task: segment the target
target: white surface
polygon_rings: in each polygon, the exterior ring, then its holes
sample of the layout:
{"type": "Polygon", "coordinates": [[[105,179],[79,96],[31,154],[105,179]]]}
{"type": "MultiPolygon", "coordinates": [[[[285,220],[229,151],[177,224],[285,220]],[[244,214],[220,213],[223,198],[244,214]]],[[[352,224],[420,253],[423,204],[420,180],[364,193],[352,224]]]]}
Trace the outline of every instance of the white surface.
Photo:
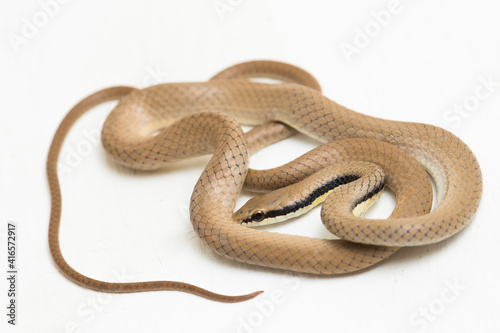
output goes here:
{"type": "MultiPolygon", "coordinates": [[[[498,214],[499,190],[498,128],[500,117],[500,86],[496,86],[470,115],[446,120],[447,110],[473,96],[482,76],[500,83],[500,38],[499,3],[494,1],[401,1],[390,22],[348,61],[341,50],[342,43],[352,44],[358,30],[373,26],[371,12],[390,7],[390,1],[244,1],[240,0],[172,1],[68,1],[16,50],[8,40],[41,11],[44,1],[0,1],[0,131],[1,163],[0,258],[5,258],[5,228],[9,219],[19,224],[20,273],[18,327],[6,326],[5,309],[0,312],[0,331],[17,332],[239,332],[454,332],[498,332],[500,303],[498,256],[500,250],[498,214]],[[385,118],[430,123],[450,129],[470,145],[481,163],[485,186],[482,204],[472,224],[457,236],[435,245],[401,250],[386,262],[359,274],[333,278],[317,278],[238,264],[222,259],[204,248],[193,232],[186,213],[191,190],[207,159],[202,158],[175,168],[149,174],[131,172],[110,162],[100,146],[84,135],[84,130],[94,133],[113,106],[110,102],[81,119],[69,136],[62,157],[63,163],[72,150],[89,143],[90,151],[61,177],[64,206],[61,234],[62,253],[78,271],[98,279],[137,281],[155,279],[175,279],[200,285],[216,292],[238,294],[260,290],[267,291],[254,301],[237,304],[219,304],[183,293],[159,292],[110,296],[86,290],[66,280],[54,266],[48,252],[47,235],[50,201],[45,172],[46,154],[54,131],[69,108],[95,90],[114,85],[144,86],[158,82],[203,81],[229,65],[252,59],[271,59],[289,62],[305,68],[318,78],[327,97],[360,112],[385,118]],[[219,15],[213,4],[227,3],[233,9],[219,15]],[[450,292],[448,284],[458,283],[465,288],[450,292]],[[278,292],[284,295],[270,308],[269,303],[278,292]],[[418,312],[430,308],[431,317],[424,319],[418,312]]],[[[266,150],[254,157],[251,163],[257,168],[279,165],[316,145],[304,137],[296,137],[266,150]]],[[[276,231],[325,236],[317,209],[302,220],[277,227],[276,231]]],[[[371,217],[388,215],[394,202],[388,194],[371,213],[371,217]]],[[[5,278],[0,278],[1,309],[7,300],[5,278]]]]}

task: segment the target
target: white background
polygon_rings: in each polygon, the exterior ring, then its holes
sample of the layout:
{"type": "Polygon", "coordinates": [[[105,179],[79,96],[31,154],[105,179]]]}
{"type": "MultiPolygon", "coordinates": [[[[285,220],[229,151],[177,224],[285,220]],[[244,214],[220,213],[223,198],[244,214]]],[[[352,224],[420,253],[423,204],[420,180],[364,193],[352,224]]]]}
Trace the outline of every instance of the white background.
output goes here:
{"type": "MultiPolygon", "coordinates": [[[[500,7],[496,1],[431,1],[401,0],[387,25],[378,30],[373,13],[390,7],[389,1],[245,1],[241,0],[155,1],[66,1],[44,23],[43,4],[49,0],[33,1],[0,0],[0,203],[0,252],[5,253],[5,233],[8,220],[18,223],[19,245],[18,325],[14,328],[6,324],[6,280],[0,278],[0,331],[14,332],[250,332],[499,332],[500,296],[498,258],[500,252],[498,135],[500,99],[500,7]],[[485,181],[482,204],[472,224],[456,236],[438,244],[402,250],[383,263],[361,273],[340,277],[321,278],[237,264],[216,256],[198,241],[188,220],[187,209],[191,190],[208,158],[203,157],[163,171],[143,175],[112,164],[96,141],[95,134],[114,103],[103,105],[80,120],[68,138],[61,158],[62,163],[83,144],[91,148],[61,176],[63,196],[61,247],[69,263],[83,274],[108,281],[170,279],[190,282],[220,293],[240,294],[264,289],[265,293],[253,301],[236,304],[220,304],[180,292],[107,295],[84,289],[62,277],[49,256],[47,239],[50,202],[44,162],[52,136],[65,113],[82,98],[99,89],[115,85],[146,86],[160,82],[203,81],[229,65],[253,59],[270,59],[294,63],[315,75],[329,98],[360,112],[384,118],[429,123],[451,130],[469,144],[479,159],[485,181]],[[476,88],[489,78],[496,83],[489,94],[463,115],[455,114],[452,106],[474,101],[476,88]],[[23,37],[23,26],[38,19],[39,29],[23,37]],[[364,28],[373,29],[365,46],[356,37],[364,28]],[[350,58],[341,49],[358,42],[358,49],[350,58]],[[272,292],[282,292],[284,301],[270,305],[272,292]],[[448,289],[458,283],[458,290],[448,289]]],[[[317,145],[312,140],[298,136],[255,155],[251,164],[257,168],[277,166],[317,145]]],[[[302,219],[272,229],[277,231],[326,237],[317,209],[302,219]]],[[[395,200],[387,193],[369,216],[388,216],[395,200]]]]}

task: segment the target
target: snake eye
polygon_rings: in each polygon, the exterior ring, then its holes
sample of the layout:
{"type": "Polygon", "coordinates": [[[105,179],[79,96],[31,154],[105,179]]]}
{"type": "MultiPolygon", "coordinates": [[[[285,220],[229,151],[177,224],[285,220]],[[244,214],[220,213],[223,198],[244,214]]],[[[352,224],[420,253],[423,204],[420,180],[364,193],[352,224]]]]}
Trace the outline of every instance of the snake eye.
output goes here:
{"type": "Polygon", "coordinates": [[[259,210],[254,213],[253,212],[252,219],[253,221],[258,222],[262,221],[264,218],[265,217],[264,212],[259,210]]]}

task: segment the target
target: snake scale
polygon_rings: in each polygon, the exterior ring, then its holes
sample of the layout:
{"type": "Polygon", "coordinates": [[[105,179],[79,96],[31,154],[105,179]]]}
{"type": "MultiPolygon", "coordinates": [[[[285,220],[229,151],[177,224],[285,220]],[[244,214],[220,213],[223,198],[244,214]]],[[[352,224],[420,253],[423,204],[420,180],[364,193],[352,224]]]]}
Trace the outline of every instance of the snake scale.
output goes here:
{"type": "MultiPolygon", "coordinates": [[[[163,281],[112,283],[92,279],[77,272],[65,260],[59,247],[59,231],[62,203],[57,171],[58,158],[65,137],[74,123],[83,113],[106,101],[118,99],[119,103],[108,116],[102,130],[102,144],[113,160],[128,167],[144,170],[161,168],[176,160],[207,154],[213,154],[194,188],[190,206],[190,216],[193,227],[203,243],[218,254],[244,263],[313,274],[339,274],[356,271],[371,266],[390,256],[401,247],[428,244],[448,238],[466,226],[477,210],[482,192],[482,176],[477,160],[465,143],[448,131],[431,125],[385,120],[361,114],[344,107],[325,97],[313,76],[298,67],[274,61],[252,61],[229,67],[207,82],[158,84],[141,90],[128,87],[113,87],[96,92],[80,102],[65,116],[55,135],[47,158],[47,171],[52,201],[49,229],[49,247],[56,266],[69,279],[85,287],[100,291],[121,293],[157,290],[175,290],[188,292],[220,302],[240,302],[257,296],[262,291],[240,296],[220,295],[183,282],[163,281]],[[258,192],[271,192],[249,205],[273,204],[273,216],[290,210],[289,205],[276,197],[284,196],[297,207],[295,190],[326,197],[321,214],[324,225],[341,240],[330,240],[274,233],[244,226],[241,221],[250,218],[233,214],[237,198],[243,187],[258,192]],[[292,135],[297,130],[325,144],[278,168],[267,170],[249,170],[249,155],[272,143],[292,135]],[[388,219],[363,219],[356,206],[379,194],[384,185],[396,193],[396,207],[388,219]],[[431,211],[433,195],[429,174],[434,180],[437,191],[437,206],[431,211]],[[253,77],[273,78],[283,82],[274,84],[251,81],[253,77]],[[331,180],[313,179],[314,175],[326,168],[331,180]],[[245,134],[239,124],[257,126],[245,134]],[[310,190],[312,186],[328,187],[328,197],[325,191],[310,190]]],[[[263,208],[258,210],[257,221],[263,218],[263,208]]]]}

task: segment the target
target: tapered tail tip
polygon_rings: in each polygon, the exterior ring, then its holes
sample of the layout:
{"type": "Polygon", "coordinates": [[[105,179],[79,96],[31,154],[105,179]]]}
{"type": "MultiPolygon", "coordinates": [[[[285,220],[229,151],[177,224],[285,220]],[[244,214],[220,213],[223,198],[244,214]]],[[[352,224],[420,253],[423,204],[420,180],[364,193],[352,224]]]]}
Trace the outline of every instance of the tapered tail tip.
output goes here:
{"type": "Polygon", "coordinates": [[[228,303],[235,303],[247,301],[256,297],[264,292],[265,291],[257,291],[246,295],[236,296],[230,296],[230,297],[225,299],[224,301],[228,303]]]}

